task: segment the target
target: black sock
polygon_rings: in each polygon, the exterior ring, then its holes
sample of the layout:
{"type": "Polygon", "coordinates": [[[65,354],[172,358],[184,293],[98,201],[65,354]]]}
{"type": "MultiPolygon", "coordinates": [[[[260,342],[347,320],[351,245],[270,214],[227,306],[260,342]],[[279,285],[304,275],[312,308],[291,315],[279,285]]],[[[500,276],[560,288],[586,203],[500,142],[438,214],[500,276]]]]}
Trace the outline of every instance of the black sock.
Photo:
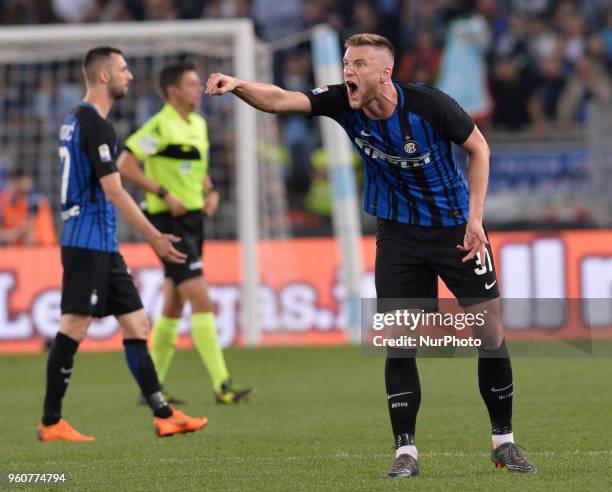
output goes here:
{"type": "Polygon", "coordinates": [[[483,349],[478,349],[478,376],[480,393],[487,407],[492,427],[492,434],[506,434],[512,432],[512,416],[513,382],[511,363],[504,340],[498,349],[489,350],[483,349]]]}
{"type": "Polygon", "coordinates": [[[43,425],[52,425],[58,422],[61,418],[61,414],[62,400],[66,392],[72,373],[74,355],[78,348],[79,342],[63,334],[58,332],[50,350],[47,363],[47,373],[46,390],[44,404],[44,411],[42,419],[43,425]]]}
{"type": "Polygon", "coordinates": [[[172,411],[162,393],[153,362],[148,352],[146,340],[138,339],[124,339],[124,350],[128,366],[153,412],[156,417],[165,418],[172,416],[172,411]]]}
{"type": "Polygon", "coordinates": [[[389,412],[396,448],[405,445],[414,444],[416,421],[421,399],[421,393],[419,377],[416,361],[416,350],[389,350],[385,365],[385,379],[389,412]]]}

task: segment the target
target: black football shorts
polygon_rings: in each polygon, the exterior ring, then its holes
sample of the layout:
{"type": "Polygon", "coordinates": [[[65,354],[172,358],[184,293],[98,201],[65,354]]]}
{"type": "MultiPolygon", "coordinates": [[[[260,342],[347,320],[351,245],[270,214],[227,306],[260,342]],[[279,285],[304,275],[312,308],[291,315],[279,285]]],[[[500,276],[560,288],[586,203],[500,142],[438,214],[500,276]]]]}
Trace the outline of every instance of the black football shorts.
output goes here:
{"type": "Polygon", "coordinates": [[[61,252],[63,271],[61,306],[61,314],[78,314],[96,317],[116,316],[136,311],[143,307],[140,297],[131,275],[120,253],[113,253],[73,247],[62,247],[61,252]]]}
{"type": "Polygon", "coordinates": [[[202,264],[202,252],[204,237],[203,215],[201,210],[189,211],[184,215],[177,217],[172,217],[169,212],[148,215],[149,219],[156,228],[162,232],[172,234],[180,238],[180,242],[174,244],[174,247],[181,252],[186,254],[187,258],[185,263],[180,264],[168,262],[160,258],[164,266],[164,273],[166,278],[170,278],[174,281],[175,285],[192,278],[198,277],[203,275],[202,264]]]}
{"type": "Polygon", "coordinates": [[[456,245],[462,245],[467,223],[449,227],[426,227],[381,219],[377,219],[375,281],[379,311],[390,311],[396,309],[419,308],[434,312],[438,306],[438,276],[442,279],[462,307],[468,307],[500,296],[491,247],[487,245],[487,255],[483,262],[479,256],[463,264],[462,258],[467,254],[457,249],[456,245]]]}

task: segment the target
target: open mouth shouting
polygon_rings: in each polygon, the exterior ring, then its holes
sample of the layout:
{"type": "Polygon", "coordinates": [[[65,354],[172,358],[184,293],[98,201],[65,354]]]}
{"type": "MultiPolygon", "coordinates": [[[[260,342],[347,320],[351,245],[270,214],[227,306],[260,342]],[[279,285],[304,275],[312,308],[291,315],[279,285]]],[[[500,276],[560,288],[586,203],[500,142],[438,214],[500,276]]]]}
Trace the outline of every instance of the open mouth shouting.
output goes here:
{"type": "Polygon", "coordinates": [[[354,101],[356,100],[358,95],[359,89],[358,85],[353,81],[346,81],[346,85],[348,90],[349,99],[354,101]]]}

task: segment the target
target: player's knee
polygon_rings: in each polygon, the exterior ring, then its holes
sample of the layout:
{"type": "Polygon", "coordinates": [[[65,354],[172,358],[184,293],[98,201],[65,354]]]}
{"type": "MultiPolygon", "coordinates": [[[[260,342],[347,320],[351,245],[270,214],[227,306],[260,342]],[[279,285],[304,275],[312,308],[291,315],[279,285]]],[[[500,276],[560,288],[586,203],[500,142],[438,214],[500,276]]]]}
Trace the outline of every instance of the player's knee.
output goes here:
{"type": "Polygon", "coordinates": [[[121,327],[124,338],[133,339],[146,339],[150,331],[151,327],[148,319],[144,310],[127,315],[118,319],[121,327]]]}
{"type": "Polygon", "coordinates": [[[499,348],[504,340],[503,336],[503,332],[500,330],[492,330],[491,333],[485,333],[480,336],[481,345],[480,348],[487,350],[493,350],[499,348]]]}
{"type": "Polygon", "coordinates": [[[196,292],[190,296],[189,301],[191,305],[192,312],[209,312],[213,310],[213,305],[206,292],[196,292]]]}
{"type": "Polygon", "coordinates": [[[163,309],[161,314],[165,317],[170,318],[181,318],[182,316],[182,309],[163,309]]]}
{"type": "Polygon", "coordinates": [[[64,327],[58,331],[63,334],[80,343],[85,339],[87,332],[87,327],[71,326],[69,327],[64,327]]]}
{"type": "Polygon", "coordinates": [[[67,315],[61,317],[59,332],[79,342],[83,341],[86,337],[91,318],[78,316],[67,315]]]}
{"type": "Polygon", "coordinates": [[[147,339],[150,329],[149,323],[139,325],[135,325],[128,327],[123,327],[122,331],[124,339],[147,339]]]}
{"type": "Polygon", "coordinates": [[[162,315],[169,318],[181,318],[183,309],[183,302],[169,301],[165,302],[162,311],[162,315]]]}

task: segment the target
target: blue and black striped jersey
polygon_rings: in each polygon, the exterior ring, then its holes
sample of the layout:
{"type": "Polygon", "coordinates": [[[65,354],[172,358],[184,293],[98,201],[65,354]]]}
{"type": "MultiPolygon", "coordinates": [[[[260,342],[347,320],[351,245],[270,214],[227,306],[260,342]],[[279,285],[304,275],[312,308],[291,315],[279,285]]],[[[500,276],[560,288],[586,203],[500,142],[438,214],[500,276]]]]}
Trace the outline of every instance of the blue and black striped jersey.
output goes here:
{"type": "Polygon", "coordinates": [[[107,200],[99,181],[103,176],[118,171],[115,162],[117,154],[116,136],[112,125],[99,115],[93,106],[83,102],[65,117],[59,136],[59,154],[62,168],[61,177],[61,206],[64,225],[61,242],[62,246],[82,248],[107,252],[118,252],[117,232],[117,209],[107,200]]]}
{"type": "Polygon", "coordinates": [[[424,85],[406,84],[394,82],[398,95],[397,107],[391,116],[384,120],[369,119],[362,110],[354,110],[349,106],[346,84],[324,86],[305,93],[311,102],[313,116],[328,116],[337,121],[344,129],[362,157],[365,166],[364,195],[364,209],[366,213],[389,220],[429,227],[447,227],[467,222],[469,209],[468,189],[466,180],[452,153],[451,142],[463,144],[474,129],[474,123],[467,113],[450,97],[437,89],[424,85]]]}

